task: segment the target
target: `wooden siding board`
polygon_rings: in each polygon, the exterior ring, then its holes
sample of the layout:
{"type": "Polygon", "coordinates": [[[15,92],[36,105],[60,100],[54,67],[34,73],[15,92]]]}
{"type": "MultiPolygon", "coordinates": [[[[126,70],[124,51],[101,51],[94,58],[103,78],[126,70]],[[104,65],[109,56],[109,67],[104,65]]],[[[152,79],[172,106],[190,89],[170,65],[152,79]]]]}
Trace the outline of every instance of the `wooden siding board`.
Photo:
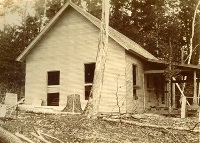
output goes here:
{"type": "Polygon", "coordinates": [[[96,29],[93,25],[89,23],[79,14],[73,10],[69,14],[65,13],[62,19],[49,31],[43,39],[30,53],[27,58],[27,68],[26,73],[27,71],[26,79],[27,83],[26,84],[26,94],[27,100],[30,99],[29,102],[30,103],[32,99],[31,97],[35,96],[39,98],[39,96],[43,97],[43,100],[46,100],[47,89],[46,80],[46,75],[47,71],[56,70],[61,70],[60,83],[63,86],[60,86],[60,105],[66,105],[67,95],[74,93],[74,90],[81,95],[81,100],[84,100],[84,81],[83,83],[84,77],[84,62],[94,62],[97,48],[98,34],[96,29]],[[86,24],[79,23],[79,26],[77,26],[77,19],[82,19],[82,22],[86,22],[86,24]],[[63,23],[64,19],[70,19],[71,23],[63,23]],[[38,76],[39,79],[43,79],[42,81],[38,81],[33,77],[38,76]],[[75,16],[80,17],[74,20],[69,18],[75,16]],[[37,73],[32,70],[37,66],[37,73]],[[70,24],[71,29],[67,26],[63,24],[70,24]],[[83,37],[87,39],[91,39],[94,41],[86,40],[83,37]],[[89,25],[85,29],[84,25],[89,25]],[[85,31],[90,28],[89,32],[85,31]]]}
{"type": "MultiPolygon", "coordinates": [[[[125,95],[126,97],[125,82],[125,76],[123,76],[125,73],[125,50],[119,45],[110,38],[109,39],[109,43],[108,45],[109,47],[107,55],[108,55],[107,58],[105,71],[104,80],[102,91],[102,98],[100,102],[100,106],[99,108],[100,112],[116,112],[118,111],[117,104],[116,96],[115,94],[117,90],[117,76],[120,75],[118,81],[118,97],[119,99],[124,98],[125,95]]],[[[122,104],[120,101],[121,111],[123,113],[125,113],[126,104],[122,104]]]]}
{"type": "Polygon", "coordinates": [[[138,112],[143,111],[144,99],[143,82],[144,70],[144,66],[142,62],[139,58],[128,52],[126,52],[126,83],[127,101],[127,112],[130,113],[134,113],[136,108],[138,112]],[[139,87],[140,85],[140,89],[137,90],[137,94],[138,98],[136,101],[133,97],[133,83],[132,78],[133,80],[132,73],[132,66],[133,64],[137,66],[137,77],[136,82],[139,87]]]}
{"type": "MultiPolygon", "coordinates": [[[[26,70],[26,101],[30,104],[34,97],[40,98],[45,101],[43,105],[47,105],[46,101],[47,97],[47,71],[58,70],[60,71],[60,84],[59,88],[60,94],[60,106],[65,106],[67,101],[67,95],[75,93],[81,95],[81,102],[83,109],[87,102],[84,98],[84,63],[88,63],[95,62],[96,58],[97,49],[99,34],[99,29],[92,24],[73,9],[69,9],[60,19],[49,31],[37,45],[29,54],[27,57],[26,62],[27,69],[26,70]]],[[[116,95],[113,96],[113,92],[116,92],[116,74],[125,75],[125,50],[118,44],[113,40],[109,38],[109,46],[108,57],[106,65],[105,82],[104,81],[103,94],[100,109],[103,112],[111,112],[113,109],[116,110],[116,95]]],[[[125,83],[125,76],[121,76],[119,80],[119,86],[124,86],[119,89],[119,99],[124,98],[126,91],[124,85],[125,83]]],[[[125,112],[125,106],[123,106],[121,111],[125,112]]]]}
{"type": "MultiPolygon", "coordinates": [[[[54,24],[62,17],[63,13],[67,11],[68,12],[73,7],[78,13],[84,17],[93,24],[99,28],[100,28],[100,20],[88,13],[76,5],[72,2],[68,2],[68,4],[67,2],[56,15],[56,16],[52,18],[52,20],[47,25],[44,29],[31,43],[17,59],[17,61],[22,61],[26,58],[25,57],[32,49],[42,38],[48,31],[52,26],[56,26],[54,24]]],[[[127,50],[130,50],[136,54],[144,58],[149,59],[153,59],[157,60],[156,58],[147,51],[134,42],[123,35],[110,27],[109,28],[109,36],[122,46],[127,50]]],[[[64,21],[60,22],[62,26],[65,25],[66,27],[67,23],[68,23],[72,22],[70,23],[76,24],[80,22],[81,22],[82,19],[80,19],[77,17],[70,17],[70,19],[65,19],[64,21]],[[76,20],[76,23],[75,22],[76,20]]],[[[83,24],[85,24],[84,22],[83,20],[83,24]]],[[[69,25],[70,26],[73,24],[69,25]]],[[[73,25],[72,27],[74,28],[73,25]]]]}

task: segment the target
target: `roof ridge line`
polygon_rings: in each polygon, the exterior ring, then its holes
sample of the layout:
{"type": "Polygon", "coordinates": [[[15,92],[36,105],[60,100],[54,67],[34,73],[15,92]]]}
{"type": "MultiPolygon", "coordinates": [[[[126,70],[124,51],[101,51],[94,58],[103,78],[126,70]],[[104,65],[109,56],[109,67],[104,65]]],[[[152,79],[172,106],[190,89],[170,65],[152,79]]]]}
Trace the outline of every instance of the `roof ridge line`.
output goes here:
{"type": "MultiPolygon", "coordinates": [[[[110,26],[109,25],[109,30],[108,32],[110,37],[123,47],[127,50],[129,51],[131,50],[135,51],[132,49],[128,48],[127,44],[130,46],[132,44],[136,45],[137,47],[142,49],[146,51],[145,52],[149,54],[153,59],[158,59],[149,52],[137,43],[132,40],[128,37],[124,35],[115,29],[110,26]],[[129,41],[129,43],[123,43],[122,41],[129,41]],[[121,40],[124,38],[126,40],[121,40]],[[119,35],[121,36],[116,36],[119,35]]],[[[81,8],[72,2],[70,0],[70,6],[71,6],[76,10],[82,15],[86,18],[96,26],[99,28],[100,28],[100,26],[101,20],[100,20],[86,11],[81,8]]],[[[138,54],[143,54],[141,53],[136,53],[139,51],[133,53],[140,55],[138,54]]]]}
{"type": "MultiPolygon", "coordinates": [[[[59,17],[65,10],[69,5],[83,16],[92,23],[99,28],[100,28],[101,21],[97,18],[81,8],[69,0],[56,14],[44,28],[33,40],[16,59],[16,61],[20,61],[22,62],[31,50],[40,40],[49,30],[54,23],[59,19],[59,17]]],[[[135,42],[126,36],[109,26],[109,36],[120,45],[125,49],[143,58],[148,59],[152,59],[159,60],[155,57],[145,49],[135,42]]]]}

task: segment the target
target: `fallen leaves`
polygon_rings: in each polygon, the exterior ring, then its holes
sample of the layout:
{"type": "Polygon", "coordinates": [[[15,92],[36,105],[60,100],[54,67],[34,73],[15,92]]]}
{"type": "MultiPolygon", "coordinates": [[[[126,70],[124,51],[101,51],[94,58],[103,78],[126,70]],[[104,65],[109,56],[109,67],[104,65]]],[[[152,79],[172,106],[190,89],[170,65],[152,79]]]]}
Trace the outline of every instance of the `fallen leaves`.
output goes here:
{"type": "MultiPolygon", "coordinates": [[[[110,142],[116,143],[127,142],[141,143],[150,142],[163,143],[167,142],[172,143],[177,142],[186,143],[198,143],[198,134],[185,131],[179,131],[171,129],[157,129],[150,127],[144,127],[133,125],[126,124],[122,123],[117,123],[106,121],[101,120],[103,119],[96,119],[94,120],[86,118],[81,115],[55,115],[39,114],[20,112],[17,120],[11,119],[1,123],[1,127],[2,126],[13,133],[19,132],[36,143],[40,142],[39,140],[34,138],[31,132],[34,132],[34,128],[41,133],[44,133],[53,136],[66,143],[69,142],[85,143],[110,142]]],[[[180,127],[185,127],[194,125],[195,118],[189,118],[183,119],[168,117],[161,116],[149,114],[143,114],[133,118],[126,118],[127,122],[132,120],[139,123],[144,123],[152,125],[158,125],[180,127]]],[[[48,138],[49,141],[55,142],[55,140],[48,138]]]]}

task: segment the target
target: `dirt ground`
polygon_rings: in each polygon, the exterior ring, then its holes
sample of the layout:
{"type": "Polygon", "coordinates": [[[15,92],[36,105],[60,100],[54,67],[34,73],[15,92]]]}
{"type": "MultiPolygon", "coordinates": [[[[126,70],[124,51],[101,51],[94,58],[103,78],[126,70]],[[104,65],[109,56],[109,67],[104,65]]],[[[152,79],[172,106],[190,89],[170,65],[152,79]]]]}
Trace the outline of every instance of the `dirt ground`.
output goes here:
{"type": "MultiPolygon", "coordinates": [[[[200,143],[199,134],[191,131],[182,131],[171,129],[165,129],[148,127],[144,127],[117,122],[111,122],[102,120],[101,118],[97,119],[88,119],[81,115],[61,115],[39,114],[31,113],[19,112],[18,117],[13,116],[4,120],[0,119],[0,125],[7,130],[13,133],[19,132],[32,140],[37,143],[40,141],[31,135],[31,132],[34,132],[34,128],[38,131],[51,135],[67,143],[129,143],[191,143],[200,143]]],[[[127,120],[133,120],[139,123],[151,124],[158,125],[162,125],[178,127],[186,127],[191,129],[198,123],[197,117],[192,117],[184,119],[168,117],[161,116],[150,114],[144,114],[142,115],[137,115],[124,119],[127,120]]],[[[56,141],[48,138],[47,139],[54,143],[56,143],[56,141]]],[[[199,128],[199,124],[195,128],[199,128]]]]}

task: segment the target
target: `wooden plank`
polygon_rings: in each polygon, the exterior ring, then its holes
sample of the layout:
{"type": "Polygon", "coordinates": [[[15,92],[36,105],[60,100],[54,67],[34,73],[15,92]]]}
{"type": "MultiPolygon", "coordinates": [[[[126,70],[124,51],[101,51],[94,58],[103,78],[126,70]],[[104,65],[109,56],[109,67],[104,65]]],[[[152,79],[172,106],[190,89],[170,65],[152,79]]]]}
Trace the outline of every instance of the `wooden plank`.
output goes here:
{"type": "Polygon", "coordinates": [[[197,105],[197,86],[196,77],[197,79],[196,71],[194,71],[194,79],[193,77],[194,83],[194,89],[193,93],[194,91],[193,95],[194,99],[193,97],[193,104],[196,105],[197,105]]]}
{"type": "MultiPolygon", "coordinates": [[[[181,96],[185,96],[178,83],[175,83],[175,84],[179,90],[181,94],[181,96]]],[[[186,100],[187,104],[190,106],[189,102],[186,100]]],[[[173,80],[177,80],[173,77],[172,78],[173,80]]]]}
{"type": "Polygon", "coordinates": [[[175,83],[172,83],[172,106],[174,109],[176,105],[175,100],[175,95],[176,97],[175,92],[175,87],[176,87],[175,83]]]}
{"type": "Polygon", "coordinates": [[[146,94],[145,87],[145,75],[144,73],[142,77],[143,81],[143,93],[144,91],[143,95],[144,93],[143,97],[144,95],[143,99],[144,101],[143,100],[144,104],[143,102],[143,108],[145,112],[146,104],[146,96],[145,92],[146,94]]]}
{"type": "Polygon", "coordinates": [[[148,70],[143,73],[145,74],[149,74],[160,73],[164,73],[165,70],[148,70]]]}
{"type": "Polygon", "coordinates": [[[182,100],[181,109],[181,118],[185,118],[186,116],[185,117],[186,113],[186,97],[184,96],[182,96],[182,100]]]}
{"type": "Polygon", "coordinates": [[[21,139],[29,143],[36,143],[34,142],[28,138],[24,136],[24,135],[17,132],[18,133],[15,133],[16,136],[21,139]]]}
{"type": "Polygon", "coordinates": [[[193,83],[193,81],[191,80],[186,80],[182,79],[184,80],[172,80],[172,83],[193,83]]]}

